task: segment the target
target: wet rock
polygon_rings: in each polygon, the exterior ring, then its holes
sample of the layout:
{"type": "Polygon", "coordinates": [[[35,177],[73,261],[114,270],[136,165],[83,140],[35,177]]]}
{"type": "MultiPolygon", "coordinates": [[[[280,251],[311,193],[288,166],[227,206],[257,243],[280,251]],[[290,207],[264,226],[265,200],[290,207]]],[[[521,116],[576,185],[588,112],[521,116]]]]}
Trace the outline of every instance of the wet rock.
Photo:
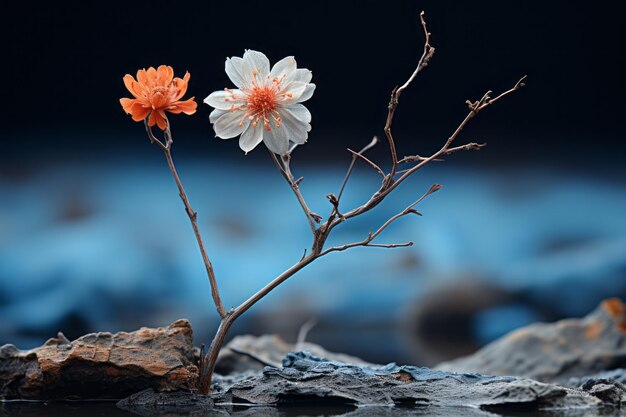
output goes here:
{"type": "MultiPolygon", "coordinates": [[[[467,417],[497,417],[498,415],[479,409],[467,407],[431,407],[403,408],[383,406],[356,407],[350,404],[328,404],[324,402],[305,402],[293,403],[279,407],[244,404],[215,404],[206,398],[185,392],[158,393],[151,390],[145,390],[117,403],[119,408],[137,415],[148,417],[156,416],[165,417],[252,417],[256,416],[273,417],[308,415],[335,417],[413,417],[417,416],[440,417],[462,416],[467,417]]],[[[598,414],[568,414],[568,417],[598,417],[598,414]]],[[[555,415],[545,415],[545,417],[558,417],[555,415]]]]}
{"type": "Polygon", "coordinates": [[[534,410],[553,408],[598,407],[602,401],[585,392],[515,377],[489,376],[472,373],[460,374],[410,366],[399,366],[393,363],[383,366],[361,366],[323,359],[306,352],[296,352],[287,354],[282,368],[266,367],[261,374],[243,376],[239,381],[235,378],[226,384],[217,380],[217,388],[213,394],[216,402],[246,402],[254,404],[286,404],[306,401],[332,403],[348,403],[361,406],[366,405],[406,406],[413,407],[428,406],[451,407],[464,406],[495,410],[515,408],[534,410]]]}
{"type": "Polygon", "coordinates": [[[316,344],[308,342],[297,344],[288,343],[277,335],[265,335],[259,336],[243,335],[234,337],[221,351],[216,366],[216,372],[222,375],[253,370],[260,371],[266,366],[280,367],[283,359],[289,352],[300,350],[306,350],[314,355],[337,361],[361,365],[372,365],[357,357],[340,353],[331,352],[316,344]]]}
{"type": "Polygon", "coordinates": [[[581,377],[570,378],[565,385],[573,388],[577,388],[582,386],[590,380],[604,380],[612,382],[618,382],[622,384],[626,385],[626,368],[620,368],[609,371],[601,372],[593,375],[581,377]]]}
{"type": "Polygon", "coordinates": [[[122,398],[146,388],[152,388],[163,391],[192,388],[199,372],[195,366],[191,324],[186,320],[179,320],[165,328],[142,328],[134,332],[104,333],[87,334],[71,342],[62,335],[48,341],[41,347],[23,352],[12,345],[0,346],[0,399],[87,399],[122,398]]]}
{"type": "Polygon", "coordinates": [[[204,412],[211,412],[211,415],[220,416],[228,416],[229,414],[218,409],[215,409],[213,401],[208,396],[202,395],[187,391],[161,392],[156,392],[152,389],[146,389],[130,396],[122,400],[117,403],[118,408],[129,411],[143,416],[164,415],[203,415],[204,412]]]}
{"type": "Polygon", "coordinates": [[[566,384],[569,379],[589,375],[603,371],[626,367],[626,306],[618,298],[604,300],[597,309],[582,319],[568,319],[549,324],[534,324],[515,331],[483,348],[473,355],[440,364],[437,368],[445,371],[468,372],[477,372],[495,375],[516,375],[534,379],[539,381],[566,384]]]}
{"type": "Polygon", "coordinates": [[[626,388],[623,384],[600,380],[592,380],[583,386],[583,390],[600,399],[604,403],[613,405],[619,407],[626,402],[626,388]]]}

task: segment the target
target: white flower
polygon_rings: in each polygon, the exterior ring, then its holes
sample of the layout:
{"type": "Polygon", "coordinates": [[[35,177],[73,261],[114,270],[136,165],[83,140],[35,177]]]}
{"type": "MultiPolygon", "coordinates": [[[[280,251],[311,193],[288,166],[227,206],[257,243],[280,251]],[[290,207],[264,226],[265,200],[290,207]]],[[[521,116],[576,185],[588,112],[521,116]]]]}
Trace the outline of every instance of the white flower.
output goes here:
{"type": "Polygon", "coordinates": [[[222,91],[214,91],[203,102],[215,108],[210,115],[210,120],[218,137],[228,139],[241,135],[239,141],[240,148],[247,153],[253,149],[262,141],[274,153],[284,155],[290,152],[291,146],[305,144],[311,127],[311,115],[307,108],[300,103],[309,99],[313,94],[316,85],[310,83],[313,74],[308,69],[297,69],[294,57],[290,56],[279,61],[270,69],[269,60],[263,53],[247,49],[242,58],[238,57],[227,58],[225,65],[225,72],[238,89],[226,88],[222,91]]]}

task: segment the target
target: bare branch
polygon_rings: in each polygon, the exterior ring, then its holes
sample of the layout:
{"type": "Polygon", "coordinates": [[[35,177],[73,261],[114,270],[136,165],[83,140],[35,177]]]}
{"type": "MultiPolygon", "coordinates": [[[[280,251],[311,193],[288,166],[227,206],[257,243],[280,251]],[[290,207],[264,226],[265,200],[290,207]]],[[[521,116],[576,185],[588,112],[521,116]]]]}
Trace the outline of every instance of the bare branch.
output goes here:
{"type": "Polygon", "coordinates": [[[333,206],[333,210],[331,213],[331,217],[335,215],[339,216],[340,219],[344,219],[344,218],[339,209],[339,199],[335,195],[331,193],[326,196],[329,201],[332,205],[333,206]]]}
{"type": "Polygon", "coordinates": [[[191,224],[207,273],[211,289],[212,297],[217,311],[222,320],[227,314],[221,299],[214,270],[205,248],[197,223],[197,213],[192,207],[188,198],[176,169],[171,153],[171,146],[173,142],[168,120],[166,119],[166,128],[165,133],[166,142],[164,143],[156,138],[147,122],[144,122],[149,139],[163,150],[171,172],[179,191],[179,195],[183,203],[191,224]]]}
{"type": "MultiPolygon", "coordinates": [[[[524,86],[524,81],[526,77],[522,77],[513,87],[497,96],[494,100],[490,98],[491,92],[486,92],[478,102],[469,102],[470,111],[452,134],[438,151],[428,157],[422,158],[418,164],[403,172],[401,176],[396,180],[382,185],[380,189],[364,204],[344,214],[345,220],[357,216],[366,212],[377,206],[388,195],[410,176],[429,163],[438,159],[448,153],[453,153],[464,149],[466,145],[468,151],[476,147],[481,148],[480,144],[469,144],[454,148],[450,148],[451,145],[469,121],[479,113],[483,109],[494,103],[498,100],[524,86]]],[[[330,230],[338,224],[335,220],[332,224],[324,225],[330,230]]]]}
{"type": "Polygon", "coordinates": [[[420,20],[425,36],[425,41],[422,55],[419,60],[416,68],[407,81],[401,86],[393,89],[388,107],[388,114],[384,130],[389,144],[392,162],[391,171],[389,177],[389,182],[392,183],[399,164],[394,140],[391,129],[396,108],[397,108],[399,98],[401,94],[413,81],[422,70],[427,66],[435,51],[435,48],[430,45],[430,36],[424,16],[423,10],[420,14],[420,20]]]}
{"type": "Polygon", "coordinates": [[[361,242],[356,242],[348,244],[333,247],[329,248],[322,252],[322,256],[332,252],[344,251],[348,249],[361,246],[362,247],[373,247],[388,248],[407,247],[411,246],[415,243],[411,241],[405,243],[391,244],[376,244],[363,241],[359,241],[361,242]]]}
{"type": "MultiPolygon", "coordinates": [[[[473,142],[463,145],[447,149],[442,155],[449,155],[461,151],[479,150],[486,146],[486,143],[478,143],[473,142]]],[[[423,157],[419,155],[412,156],[405,156],[401,161],[400,159],[399,164],[405,163],[418,162],[423,161],[428,159],[427,157],[423,157]]],[[[445,159],[433,159],[432,161],[437,162],[441,162],[445,159]]],[[[400,173],[408,171],[408,169],[406,170],[399,171],[396,173],[400,173]]]]}
{"type": "MultiPolygon", "coordinates": [[[[347,150],[353,155],[352,160],[349,166],[337,196],[331,193],[326,196],[329,201],[334,207],[329,215],[327,223],[332,222],[338,216],[340,221],[345,220],[339,209],[339,203],[347,183],[355,167],[356,159],[360,157],[373,167],[385,178],[384,172],[374,163],[365,157],[363,153],[372,148],[380,141],[375,135],[370,142],[358,152],[355,152],[348,148],[347,150]]],[[[321,233],[325,233],[330,231],[325,229],[321,233]]]]}
{"type": "Polygon", "coordinates": [[[427,26],[425,19],[425,13],[422,11],[420,14],[420,20],[422,27],[424,31],[425,38],[425,42],[422,56],[421,57],[415,70],[411,76],[401,87],[397,88],[396,92],[397,98],[413,81],[421,70],[427,66],[435,51],[435,48],[430,45],[430,37],[431,33],[428,31],[427,26]]]}
{"type": "Polygon", "coordinates": [[[363,153],[372,148],[379,143],[378,137],[374,136],[372,140],[364,147],[358,152],[355,152],[348,148],[348,151],[352,153],[353,157],[346,174],[337,197],[338,202],[340,200],[346,185],[349,179],[354,168],[357,157],[361,157],[363,159],[376,169],[379,172],[384,175],[381,169],[375,164],[365,157],[364,158],[363,153]]]}
{"type": "Polygon", "coordinates": [[[369,247],[392,248],[405,247],[409,247],[414,245],[414,242],[410,241],[408,242],[403,243],[385,244],[380,244],[370,243],[365,246],[369,247]]]}
{"type": "Polygon", "coordinates": [[[424,193],[421,197],[406,208],[401,212],[395,215],[388,220],[374,232],[370,231],[367,237],[361,241],[329,248],[321,252],[320,256],[323,256],[331,252],[338,251],[342,251],[354,247],[361,246],[376,247],[393,248],[398,247],[411,246],[414,242],[410,242],[398,244],[376,244],[370,243],[375,239],[391,224],[398,219],[410,214],[422,215],[413,208],[428,196],[442,188],[442,186],[438,184],[433,184],[426,193],[424,193]]]}
{"type": "MultiPolygon", "coordinates": [[[[417,162],[423,161],[429,158],[418,155],[412,155],[410,156],[406,156],[399,160],[398,164],[417,162]]],[[[437,162],[441,162],[445,160],[441,159],[435,159],[432,161],[437,162]]],[[[406,169],[401,171],[397,171],[396,174],[403,172],[404,172],[408,171],[406,169]]]]}
{"type": "Polygon", "coordinates": [[[289,164],[290,156],[283,157],[283,162],[282,166],[275,154],[268,149],[273,161],[281,173],[292,189],[298,200],[307,218],[312,233],[315,234],[316,228],[315,223],[319,223],[322,219],[322,217],[311,211],[299,189],[299,184],[303,178],[295,180],[290,170],[289,164]]]}
{"type": "Polygon", "coordinates": [[[349,148],[347,148],[347,151],[351,153],[354,157],[359,158],[360,158],[373,168],[380,174],[384,177],[385,177],[385,175],[381,168],[369,159],[359,152],[356,152],[349,148]]]}
{"type": "Polygon", "coordinates": [[[162,141],[157,138],[156,137],[152,131],[152,129],[148,124],[147,117],[144,121],[144,125],[146,130],[146,132],[151,143],[156,145],[160,148],[164,150],[166,146],[162,141]]]}

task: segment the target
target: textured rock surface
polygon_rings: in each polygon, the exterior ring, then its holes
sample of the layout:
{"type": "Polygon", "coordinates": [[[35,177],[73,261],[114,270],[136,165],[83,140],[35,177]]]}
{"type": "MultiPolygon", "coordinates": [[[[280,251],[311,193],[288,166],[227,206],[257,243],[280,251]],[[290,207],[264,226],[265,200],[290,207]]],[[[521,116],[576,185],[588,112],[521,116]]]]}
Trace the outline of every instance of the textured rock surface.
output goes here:
{"type": "Polygon", "coordinates": [[[568,381],[565,385],[572,388],[576,388],[580,387],[590,380],[604,380],[612,382],[618,382],[622,384],[626,385],[626,368],[621,368],[608,371],[602,372],[588,376],[571,378],[568,381]]]}
{"type": "Polygon", "coordinates": [[[314,355],[328,359],[359,365],[372,365],[358,357],[328,351],[319,345],[307,342],[296,344],[288,343],[277,335],[265,335],[259,336],[243,335],[234,337],[221,351],[216,366],[216,372],[222,375],[253,370],[261,371],[266,366],[281,367],[283,358],[291,351],[306,350],[314,355]]]}
{"type": "Polygon", "coordinates": [[[282,368],[266,367],[261,374],[243,376],[225,381],[218,378],[214,394],[215,402],[247,402],[255,404],[276,404],[309,401],[339,402],[360,405],[440,406],[445,407],[462,406],[479,407],[490,410],[521,408],[532,410],[551,408],[597,407],[602,403],[599,399],[582,391],[515,377],[498,377],[475,374],[459,374],[409,366],[394,365],[364,367],[321,359],[306,352],[296,352],[286,355],[282,368]]]}
{"type": "Polygon", "coordinates": [[[545,382],[552,382],[566,384],[570,378],[581,377],[612,369],[626,367],[626,306],[619,299],[607,299],[596,310],[582,319],[569,319],[550,324],[534,324],[515,331],[492,343],[470,356],[440,364],[436,369],[460,372],[477,372],[495,375],[517,375],[545,382]]]}
{"type": "Polygon", "coordinates": [[[164,328],[143,328],[134,332],[104,333],[88,334],[70,342],[61,333],[58,338],[51,339],[42,346],[33,350],[21,351],[11,344],[0,347],[0,399],[122,398],[143,389],[174,390],[191,388],[197,377],[197,368],[194,364],[194,355],[191,326],[187,320],[180,320],[164,328]]]}

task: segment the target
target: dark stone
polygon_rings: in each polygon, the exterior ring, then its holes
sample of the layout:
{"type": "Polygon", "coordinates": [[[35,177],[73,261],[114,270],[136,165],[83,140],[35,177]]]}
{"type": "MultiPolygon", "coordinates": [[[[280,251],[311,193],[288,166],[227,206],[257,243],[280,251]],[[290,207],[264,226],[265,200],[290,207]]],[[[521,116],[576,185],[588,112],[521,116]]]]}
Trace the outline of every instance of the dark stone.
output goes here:
{"type": "Polygon", "coordinates": [[[180,320],[164,328],[143,328],[134,332],[104,333],[88,334],[70,342],[63,335],[49,340],[43,346],[23,352],[12,345],[0,346],[0,399],[30,399],[39,400],[62,399],[111,399],[122,398],[146,388],[152,388],[163,391],[192,389],[199,374],[194,361],[191,326],[187,320],[180,320]]]}
{"type": "Polygon", "coordinates": [[[570,378],[565,385],[569,387],[576,388],[580,387],[587,383],[590,380],[604,380],[612,382],[618,382],[622,384],[626,385],[626,368],[620,368],[609,371],[601,372],[593,375],[581,377],[570,378]]]}
{"type": "Polygon", "coordinates": [[[626,367],[626,306],[618,299],[607,299],[596,310],[582,319],[569,319],[550,324],[538,323],[519,329],[488,345],[472,355],[440,364],[437,369],[448,371],[465,372],[476,372],[495,375],[516,375],[544,382],[567,384],[569,379],[597,373],[603,371],[626,367]]]}
{"type": "Polygon", "coordinates": [[[612,405],[616,407],[622,407],[626,402],[626,385],[616,379],[610,379],[594,377],[586,378],[584,383],[579,388],[600,399],[603,403],[612,405]]]}
{"type": "Polygon", "coordinates": [[[471,407],[511,409],[518,408],[533,410],[552,408],[598,407],[601,403],[599,399],[582,391],[515,377],[488,376],[472,373],[461,374],[434,370],[412,366],[399,366],[393,363],[383,366],[360,366],[322,359],[307,352],[296,352],[286,355],[282,368],[266,367],[261,374],[243,376],[239,379],[234,376],[227,382],[217,378],[213,396],[216,402],[245,402],[255,404],[289,404],[305,402],[327,403],[334,402],[362,406],[367,405],[411,407],[471,407]]]}

